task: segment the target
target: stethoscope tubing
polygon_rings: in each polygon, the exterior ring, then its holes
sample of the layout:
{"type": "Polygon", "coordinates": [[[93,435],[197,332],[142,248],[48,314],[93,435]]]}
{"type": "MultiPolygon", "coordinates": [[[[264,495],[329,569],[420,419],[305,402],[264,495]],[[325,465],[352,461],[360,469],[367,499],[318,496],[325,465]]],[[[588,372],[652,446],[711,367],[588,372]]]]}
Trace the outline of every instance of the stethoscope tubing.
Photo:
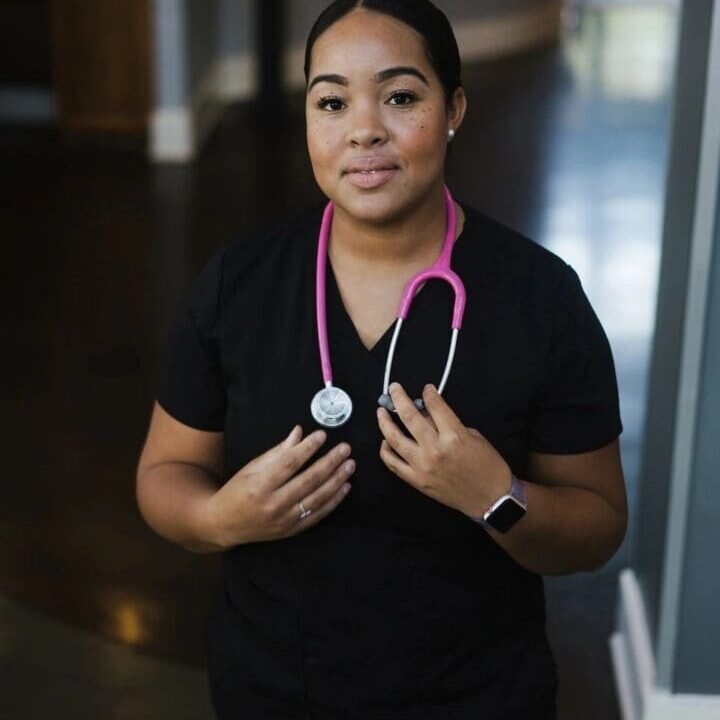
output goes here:
{"type": "MultiPolygon", "coordinates": [[[[394,412],[395,408],[389,395],[390,373],[400,331],[420,286],[429,279],[441,279],[450,284],[454,294],[452,329],[449,351],[442,377],[437,390],[442,394],[450,373],[455,353],[459,331],[462,326],[466,302],[466,292],[462,279],[451,269],[451,260],[457,226],[454,202],[448,188],[444,186],[446,217],[446,232],[442,249],[436,261],[429,267],[415,274],[406,284],[401,299],[393,335],[388,353],[383,381],[383,393],[378,400],[379,404],[394,412]]],[[[333,379],[327,331],[326,286],[327,250],[334,211],[333,202],[329,201],[324,210],[319,234],[316,267],[316,322],[323,380],[326,388],[333,388],[333,379]]],[[[337,393],[342,393],[351,407],[351,401],[345,392],[337,389],[337,393]]],[[[423,400],[416,400],[415,404],[423,411],[423,400]]]]}
{"type": "Polygon", "coordinates": [[[332,383],[332,371],[327,333],[326,312],[326,279],[327,249],[334,210],[333,202],[329,202],[326,206],[323,214],[319,238],[316,265],[316,321],[323,379],[326,387],[330,387],[332,383]]]}

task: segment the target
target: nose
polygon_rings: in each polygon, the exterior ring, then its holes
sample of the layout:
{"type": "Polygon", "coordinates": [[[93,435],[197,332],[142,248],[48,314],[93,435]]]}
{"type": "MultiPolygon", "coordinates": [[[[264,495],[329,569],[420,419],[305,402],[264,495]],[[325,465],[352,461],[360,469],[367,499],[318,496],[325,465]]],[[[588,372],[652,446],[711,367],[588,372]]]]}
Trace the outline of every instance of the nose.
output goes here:
{"type": "Polygon", "coordinates": [[[388,134],[383,122],[381,114],[375,106],[371,103],[363,103],[361,106],[356,105],[351,115],[351,121],[348,133],[348,142],[355,147],[359,146],[368,147],[384,143],[388,139],[388,134]]]}

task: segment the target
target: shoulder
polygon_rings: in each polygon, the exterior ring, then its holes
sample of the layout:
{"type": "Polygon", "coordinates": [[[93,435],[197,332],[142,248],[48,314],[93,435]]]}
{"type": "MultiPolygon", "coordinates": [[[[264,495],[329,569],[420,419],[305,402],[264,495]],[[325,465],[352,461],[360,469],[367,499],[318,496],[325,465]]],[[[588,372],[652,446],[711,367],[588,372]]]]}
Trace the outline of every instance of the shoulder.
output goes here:
{"type": "Polygon", "coordinates": [[[181,312],[192,318],[203,334],[211,334],[221,316],[230,304],[250,302],[259,287],[275,287],[289,277],[288,272],[296,273],[302,269],[309,245],[317,234],[325,203],[315,203],[252,232],[240,234],[213,252],[205,261],[200,270],[194,277],[185,293],[181,303],[181,312]]]}
{"type": "Polygon", "coordinates": [[[224,306],[245,292],[252,292],[255,284],[267,278],[269,274],[277,278],[284,268],[297,267],[302,261],[308,245],[317,233],[325,203],[316,203],[294,213],[286,215],[272,223],[253,231],[238,235],[212,253],[206,260],[194,279],[184,299],[197,313],[211,323],[224,306]]]}
{"type": "Polygon", "coordinates": [[[519,292],[524,291],[534,294],[554,296],[562,292],[567,285],[578,279],[575,271],[563,258],[524,234],[475,208],[467,203],[461,202],[466,218],[465,227],[471,241],[469,245],[476,266],[485,268],[499,283],[511,286],[519,292]]]}
{"type": "Polygon", "coordinates": [[[559,280],[568,270],[569,266],[562,258],[544,246],[513,228],[488,215],[463,201],[462,206],[466,216],[466,227],[472,239],[475,251],[492,259],[505,262],[507,266],[529,270],[533,272],[553,275],[559,280]]]}
{"type": "Polygon", "coordinates": [[[222,249],[222,276],[220,280],[219,301],[221,305],[229,301],[248,284],[261,280],[269,274],[277,278],[282,275],[284,270],[293,269],[297,271],[304,261],[309,245],[317,234],[320,224],[325,202],[318,202],[286,216],[251,233],[241,235],[235,238],[222,249]]]}

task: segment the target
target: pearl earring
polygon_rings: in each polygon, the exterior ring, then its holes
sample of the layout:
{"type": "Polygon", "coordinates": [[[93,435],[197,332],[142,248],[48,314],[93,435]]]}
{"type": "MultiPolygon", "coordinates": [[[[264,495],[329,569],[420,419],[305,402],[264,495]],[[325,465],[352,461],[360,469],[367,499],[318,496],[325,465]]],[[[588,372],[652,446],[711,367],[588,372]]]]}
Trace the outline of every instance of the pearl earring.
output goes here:
{"type": "Polygon", "coordinates": [[[451,141],[452,141],[455,136],[455,130],[451,128],[448,132],[448,140],[451,141]]]}

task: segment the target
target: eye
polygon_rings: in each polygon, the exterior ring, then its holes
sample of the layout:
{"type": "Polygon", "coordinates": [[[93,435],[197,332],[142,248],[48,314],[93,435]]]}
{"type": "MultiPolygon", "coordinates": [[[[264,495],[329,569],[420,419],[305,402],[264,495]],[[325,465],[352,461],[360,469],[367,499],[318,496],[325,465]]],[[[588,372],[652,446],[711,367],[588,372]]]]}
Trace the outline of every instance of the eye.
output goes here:
{"type": "Polygon", "coordinates": [[[396,105],[409,105],[416,99],[416,95],[412,92],[408,91],[397,91],[391,95],[389,102],[397,98],[398,98],[404,101],[397,103],[390,103],[396,105]]]}
{"type": "Polygon", "coordinates": [[[330,109],[331,112],[336,112],[342,109],[343,102],[339,97],[329,96],[320,98],[316,104],[317,107],[321,109],[326,109],[330,104],[334,105],[330,109]]]}

